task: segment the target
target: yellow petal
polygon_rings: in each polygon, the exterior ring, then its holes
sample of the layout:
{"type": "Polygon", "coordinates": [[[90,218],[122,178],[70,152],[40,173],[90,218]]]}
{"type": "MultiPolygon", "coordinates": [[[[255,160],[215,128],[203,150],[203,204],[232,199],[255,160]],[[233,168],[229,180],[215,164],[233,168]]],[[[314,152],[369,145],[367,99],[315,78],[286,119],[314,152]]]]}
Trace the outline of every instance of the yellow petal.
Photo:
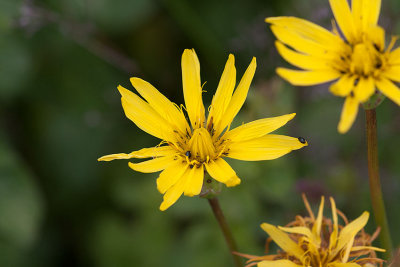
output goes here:
{"type": "Polygon", "coordinates": [[[189,167],[189,165],[185,162],[180,161],[182,160],[177,160],[162,171],[157,179],[157,188],[160,193],[163,194],[169,189],[182,177],[185,172],[189,167]]]}
{"type": "Polygon", "coordinates": [[[351,251],[367,250],[372,250],[380,252],[385,252],[386,250],[381,248],[369,246],[353,246],[351,249],[351,251]]]}
{"type": "Polygon", "coordinates": [[[202,92],[200,76],[200,66],[199,61],[196,54],[194,50],[185,49],[183,54],[181,63],[182,67],[182,77],[184,97],[189,118],[191,122],[193,129],[198,128],[202,126],[205,118],[204,108],[202,98],[202,92]]]}
{"type": "Polygon", "coordinates": [[[260,137],[270,133],[271,132],[276,130],[284,125],[293,118],[297,114],[293,113],[276,117],[262,119],[250,122],[240,126],[226,133],[223,138],[231,140],[233,142],[243,141],[260,137]]]}
{"type": "Polygon", "coordinates": [[[259,262],[257,266],[260,267],[301,267],[304,265],[299,265],[294,263],[294,262],[287,260],[275,260],[273,261],[263,261],[259,262]]]}
{"type": "Polygon", "coordinates": [[[219,182],[226,184],[229,187],[235,186],[239,184],[240,184],[240,180],[237,176],[236,173],[231,167],[224,159],[220,158],[219,158],[214,161],[210,161],[209,163],[205,163],[205,165],[206,169],[210,176],[219,182]]]}
{"type": "Polygon", "coordinates": [[[204,173],[203,165],[200,165],[200,167],[195,166],[190,168],[190,170],[188,174],[187,181],[184,190],[184,195],[188,196],[192,196],[199,195],[201,191],[203,183],[204,173]]]}
{"type": "Polygon", "coordinates": [[[189,129],[188,125],[184,115],[182,111],[178,109],[177,105],[176,105],[170,101],[154,87],[149,83],[139,78],[130,78],[131,83],[140,94],[150,105],[154,110],[172,125],[179,129],[181,133],[186,133],[186,129],[189,129]]]}
{"type": "Polygon", "coordinates": [[[356,118],[358,111],[359,101],[354,97],[350,95],[345,100],[342,111],[340,121],[338,125],[338,131],[343,134],[347,132],[350,129],[354,122],[356,118]]]}
{"type": "Polygon", "coordinates": [[[174,149],[170,146],[156,146],[158,147],[144,148],[138,151],[134,151],[128,154],[123,153],[107,155],[102,157],[97,160],[99,161],[110,161],[116,159],[122,159],[141,158],[158,157],[170,155],[176,153],[176,150],[174,149]]]}
{"type": "Polygon", "coordinates": [[[389,54],[388,63],[391,65],[396,65],[400,64],[400,47],[397,48],[391,52],[389,54]]]}
{"type": "Polygon", "coordinates": [[[340,232],[337,245],[332,254],[331,257],[333,257],[341,250],[351,242],[359,231],[365,226],[367,222],[369,217],[369,213],[368,212],[364,212],[361,216],[344,227],[340,232]]]}
{"type": "Polygon", "coordinates": [[[398,105],[400,105],[400,90],[395,84],[390,81],[386,79],[376,80],[376,85],[381,92],[390,99],[398,105]]]}
{"type": "Polygon", "coordinates": [[[320,245],[321,239],[321,229],[323,216],[324,202],[324,198],[322,195],[321,200],[321,202],[319,208],[318,214],[313,226],[312,229],[313,236],[314,236],[318,246],[320,245]]]}
{"type": "Polygon", "coordinates": [[[163,170],[176,161],[178,159],[173,155],[169,156],[168,156],[156,158],[142,162],[138,163],[132,163],[130,162],[128,163],[129,167],[136,171],[137,171],[145,173],[150,173],[157,172],[163,170]]]}
{"type": "Polygon", "coordinates": [[[374,79],[372,77],[368,77],[366,78],[360,78],[360,79],[358,83],[354,89],[354,95],[360,102],[364,102],[368,100],[373,93],[374,95],[375,89],[374,79]]]}
{"type": "Polygon", "coordinates": [[[309,70],[326,69],[330,69],[329,62],[328,60],[321,59],[313,56],[300,53],[293,50],[289,48],[285,45],[279,41],[276,41],[275,44],[277,49],[279,53],[286,61],[295,66],[304,69],[309,70]]]}
{"type": "Polygon", "coordinates": [[[288,233],[291,233],[303,235],[310,239],[312,238],[312,233],[310,229],[306,227],[299,226],[295,227],[284,227],[278,226],[279,229],[288,233]]]}
{"type": "Polygon", "coordinates": [[[346,263],[334,262],[332,263],[328,263],[327,267],[360,267],[362,266],[356,263],[346,263]]]}
{"type": "Polygon", "coordinates": [[[314,42],[323,44],[326,46],[334,46],[342,43],[343,41],[337,36],[333,34],[329,31],[313,23],[303,19],[292,17],[280,16],[282,17],[272,17],[265,19],[266,22],[280,27],[289,29],[298,35],[305,39],[310,40],[314,42]]]}
{"type": "Polygon", "coordinates": [[[381,0],[352,0],[352,12],[355,24],[357,31],[366,31],[367,29],[376,25],[378,21],[381,5],[381,0]]]}
{"type": "Polygon", "coordinates": [[[278,246],[290,255],[294,256],[300,260],[302,260],[302,259],[304,252],[299,245],[294,242],[288,235],[281,230],[274,226],[266,223],[262,223],[264,224],[261,224],[261,228],[269,235],[278,246]]]}
{"type": "Polygon", "coordinates": [[[187,181],[188,175],[188,173],[190,169],[188,168],[185,172],[175,184],[170,188],[166,192],[163,197],[163,201],[160,206],[160,211],[164,211],[174,204],[180,197],[183,193],[187,181]]]}
{"type": "Polygon", "coordinates": [[[164,140],[174,141],[175,137],[172,135],[173,131],[171,127],[167,121],[163,118],[147,103],[138,96],[132,92],[120,86],[117,87],[122,97],[121,100],[123,108],[127,117],[135,123],[139,128],[148,133],[154,136],[164,140]]]}
{"type": "Polygon", "coordinates": [[[331,8],[337,23],[348,41],[351,43],[355,40],[356,36],[355,35],[355,27],[351,11],[349,6],[347,0],[329,0],[331,8]]]}
{"type": "MultiPolygon", "coordinates": [[[[241,80],[235,91],[229,104],[221,120],[216,127],[216,129],[223,129],[227,126],[230,125],[233,119],[239,111],[245,101],[252,79],[253,79],[256,67],[256,58],[253,58],[251,62],[241,80]]],[[[221,133],[217,132],[217,136],[221,133]]]]}
{"type": "Polygon", "coordinates": [[[350,94],[350,93],[354,87],[354,83],[356,78],[353,76],[347,74],[342,76],[341,77],[337,82],[333,83],[330,87],[330,91],[335,95],[339,96],[344,97],[350,94]]]}
{"type": "Polygon", "coordinates": [[[301,143],[298,138],[280,135],[274,135],[270,134],[259,138],[238,142],[233,143],[228,146],[227,157],[242,160],[252,161],[265,160],[270,160],[278,158],[292,151],[292,150],[296,150],[308,145],[307,142],[301,143]]]}
{"type": "Polygon", "coordinates": [[[338,218],[337,214],[336,205],[334,200],[331,196],[330,199],[332,212],[333,226],[333,230],[330,236],[329,249],[330,252],[336,246],[338,231],[338,218]]]}
{"type": "Polygon", "coordinates": [[[277,68],[277,74],[281,76],[281,77],[289,82],[293,85],[306,86],[310,85],[314,85],[331,81],[340,77],[341,76],[340,72],[333,70],[324,70],[304,71],[294,70],[283,68],[277,68]]]}
{"type": "Polygon", "coordinates": [[[391,80],[396,82],[400,82],[400,65],[397,65],[393,66],[388,67],[388,69],[383,72],[383,75],[387,78],[391,80]]]}
{"type": "MultiPolygon", "coordinates": [[[[236,84],[236,76],[235,61],[234,57],[231,53],[226,63],[225,68],[221,77],[217,90],[212,100],[212,103],[210,107],[210,112],[208,118],[207,125],[212,124],[208,127],[211,128],[216,126],[220,126],[220,121],[224,113],[227,108],[232,97],[233,91],[236,84]]],[[[224,129],[215,129],[217,133],[221,133],[224,129]]]]}

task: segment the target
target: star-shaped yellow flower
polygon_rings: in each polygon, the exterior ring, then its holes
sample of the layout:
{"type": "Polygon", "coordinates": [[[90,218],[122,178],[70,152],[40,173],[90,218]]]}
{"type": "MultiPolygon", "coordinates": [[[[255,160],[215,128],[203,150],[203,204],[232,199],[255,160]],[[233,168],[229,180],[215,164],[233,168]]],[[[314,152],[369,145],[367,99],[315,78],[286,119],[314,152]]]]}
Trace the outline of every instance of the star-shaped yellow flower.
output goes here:
{"type": "Polygon", "coordinates": [[[131,82],[143,99],[136,94],[120,86],[118,86],[125,115],[144,131],[162,140],[158,147],[146,148],[126,154],[114,154],[101,157],[99,161],[108,161],[116,159],[147,158],[152,159],[138,163],[129,163],[130,167],[136,171],[148,173],[162,171],[157,180],[157,188],[164,196],[160,209],[165,210],[177,201],[182,194],[189,196],[200,195],[205,171],[214,179],[229,186],[239,185],[240,181],[235,172],[222,157],[228,157],[241,160],[253,161],[274,159],[307,145],[305,138],[296,138],[280,135],[268,134],[284,125],[296,115],[294,113],[277,117],[261,119],[239,126],[231,131],[230,124],[242,106],[245,100],[256,69],[256,59],[253,59],[235,90],[236,80],[236,72],[233,54],[229,57],[210,107],[208,117],[205,117],[205,110],[202,99],[202,89],[200,77],[200,66],[196,53],[192,50],[186,49],[182,56],[182,72],[183,90],[186,108],[180,108],[170,101],[149,83],[139,78],[131,78],[131,82]],[[182,109],[186,109],[190,124],[186,119],[182,109]]]}
{"type": "Polygon", "coordinates": [[[339,133],[345,133],[350,129],[357,115],[359,103],[364,103],[375,93],[376,89],[400,106],[400,90],[393,82],[400,82],[400,47],[392,51],[396,38],[393,38],[389,45],[385,47],[385,31],[377,25],[382,0],[351,0],[351,10],[346,0],[330,0],[330,5],[340,31],[333,21],[333,31],[331,32],[317,25],[305,20],[293,17],[275,17],[267,18],[266,22],[271,24],[271,30],[277,38],[276,46],[278,51],[285,60],[303,70],[294,70],[283,68],[278,68],[277,73],[292,84],[302,86],[313,85],[338,79],[329,89],[336,96],[346,97],[338,127],[339,133]]]}
{"type": "Polygon", "coordinates": [[[324,202],[323,196],[320,204],[317,217],[313,213],[306,198],[303,195],[305,204],[309,213],[309,217],[296,216],[296,220],[290,223],[285,227],[275,226],[265,223],[261,225],[262,229],[267,232],[271,239],[283,250],[274,255],[255,256],[240,254],[250,259],[247,266],[252,266],[258,263],[258,267],[350,267],[373,266],[377,263],[381,263],[384,261],[376,257],[375,251],[385,252],[385,250],[371,246],[372,241],[377,237],[378,231],[372,236],[365,233],[363,229],[369,218],[369,212],[364,212],[360,217],[349,223],[346,217],[336,209],[336,205],[334,199],[330,198],[332,213],[332,220],[323,216],[324,202]],[[338,214],[342,217],[346,224],[344,227],[338,223],[338,214]]]}

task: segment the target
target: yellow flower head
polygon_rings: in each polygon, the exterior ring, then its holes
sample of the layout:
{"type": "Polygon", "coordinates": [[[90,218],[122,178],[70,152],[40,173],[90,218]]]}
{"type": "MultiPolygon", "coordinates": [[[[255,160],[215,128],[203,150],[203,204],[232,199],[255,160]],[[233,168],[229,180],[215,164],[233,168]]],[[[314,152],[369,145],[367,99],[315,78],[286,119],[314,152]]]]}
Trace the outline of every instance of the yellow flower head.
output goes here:
{"type": "Polygon", "coordinates": [[[357,115],[359,103],[366,103],[377,89],[400,106],[400,89],[392,82],[400,82],[400,47],[392,51],[396,38],[393,38],[389,45],[385,47],[385,31],[377,25],[382,0],[351,0],[351,10],[346,0],[329,0],[339,30],[334,21],[332,32],[308,21],[293,17],[275,17],[267,18],[266,22],[271,24],[271,30],[277,38],[276,45],[278,51],[285,60],[303,70],[294,70],[283,68],[278,68],[277,73],[294,85],[307,86],[326,82],[338,79],[335,83],[331,85],[330,90],[333,94],[346,98],[338,127],[339,133],[345,133],[350,129],[357,115]]]}
{"type": "Polygon", "coordinates": [[[365,212],[350,224],[344,214],[337,210],[333,198],[330,198],[332,213],[332,220],[323,216],[324,200],[324,196],[322,198],[316,219],[305,196],[303,195],[304,202],[309,213],[309,217],[296,216],[296,220],[290,223],[285,227],[275,226],[265,223],[261,225],[262,229],[267,232],[270,237],[283,251],[278,251],[278,254],[258,257],[257,256],[243,255],[249,259],[249,266],[254,265],[257,261],[259,267],[350,267],[375,266],[375,263],[382,263],[382,260],[376,258],[376,251],[384,252],[386,250],[370,246],[372,242],[380,232],[376,231],[372,237],[365,233],[363,229],[367,222],[369,217],[369,213],[365,212]],[[338,224],[338,215],[342,217],[346,225],[344,226],[338,224]]]}
{"type": "Polygon", "coordinates": [[[157,188],[164,196],[160,209],[165,210],[177,201],[182,194],[189,196],[199,195],[202,188],[205,169],[214,180],[230,186],[238,185],[240,181],[235,172],[222,157],[228,157],[241,160],[253,161],[274,159],[307,145],[305,138],[296,138],[269,133],[281,127],[294,117],[294,113],[277,117],[262,119],[251,122],[230,130],[230,124],[244,103],[256,68],[256,59],[253,59],[235,90],[236,80],[236,72],[233,54],[229,57],[210,107],[207,119],[202,99],[202,89],[200,77],[200,66],[196,53],[192,50],[186,49],[182,56],[182,72],[183,90],[187,113],[190,123],[186,119],[183,110],[169,100],[150,84],[140,78],[131,78],[132,84],[144,100],[136,94],[120,86],[118,86],[125,115],[144,131],[162,140],[158,147],[146,148],[126,154],[114,154],[101,157],[99,161],[108,161],[116,159],[147,158],[153,158],[139,163],[129,163],[130,167],[136,171],[148,173],[162,171],[157,180],[157,188]]]}

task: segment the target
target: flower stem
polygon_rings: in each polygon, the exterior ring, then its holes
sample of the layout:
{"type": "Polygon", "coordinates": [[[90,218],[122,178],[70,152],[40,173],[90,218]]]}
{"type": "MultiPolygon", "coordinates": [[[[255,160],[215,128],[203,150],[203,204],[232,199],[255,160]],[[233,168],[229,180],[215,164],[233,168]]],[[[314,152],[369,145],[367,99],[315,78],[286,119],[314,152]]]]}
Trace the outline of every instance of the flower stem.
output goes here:
{"type": "Polygon", "coordinates": [[[212,197],[214,198],[209,198],[208,201],[218,222],[221,229],[225,238],[225,240],[228,246],[233,258],[235,265],[235,266],[239,267],[243,266],[241,258],[237,255],[231,253],[237,251],[237,246],[234,239],[232,234],[226,221],[220,206],[217,197],[212,197]]]}
{"type": "Polygon", "coordinates": [[[370,110],[365,110],[366,114],[366,130],[367,148],[368,166],[369,178],[370,192],[373,210],[376,224],[381,228],[380,239],[381,245],[386,251],[386,257],[389,258],[392,253],[392,245],[390,233],[384,204],[379,173],[378,153],[377,146],[377,130],[376,109],[368,109],[370,110]]]}

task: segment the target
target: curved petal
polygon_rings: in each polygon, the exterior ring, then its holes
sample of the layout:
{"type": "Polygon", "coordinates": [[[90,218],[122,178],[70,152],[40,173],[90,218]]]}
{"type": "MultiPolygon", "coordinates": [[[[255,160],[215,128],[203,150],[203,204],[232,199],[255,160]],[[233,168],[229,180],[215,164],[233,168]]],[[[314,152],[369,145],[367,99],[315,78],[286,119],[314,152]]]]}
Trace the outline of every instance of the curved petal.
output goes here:
{"type": "MultiPolygon", "coordinates": [[[[210,112],[208,118],[207,124],[209,129],[215,128],[215,126],[219,126],[219,123],[223,115],[229,104],[232,97],[233,91],[236,84],[236,74],[235,61],[234,57],[231,53],[226,63],[225,68],[221,77],[218,87],[214,96],[212,100],[212,103],[210,107],[210,112]]],[[[214,129],[219,133],[223,131],[223,129],[214,129]]]]}
{"type": "Polygon", "coordinates": [[[318,214],[313,226],[312,229],[313,236],[314,236],[316,240],[314,241],[318,242],[317,247],[319,247],[321,240],[321,229],[323,217],[324,202],[324,198],[322,195],[321,200],[321,202],[319,208],[318,214]]]}
{"type": "Polygon", "coordinates": [[[314,85],[331,81],[336,79],[341,76],[340,72],[333,70],[322,70],[304,71],[294,70],[283,68],[277,68],[276,72],[284,79],[291,83],[292,85],[305,86],[314,85]]]}
{"type": "Polygon", "coordinates": [[[187,176],[187,181],[184,190],[184,195],[188,196],[192,196],[199,195],[201,191],[203,183],[204,176],[204,172],[203,165],[198,166],[200,167],[195,166],[191,166],[189,172],[187,176]]]}
{"type": "Polygon", "coordinates": [[[336,82],[331,85],[330,88],[331,93],[338,96],[344,97],[350,94],[351,91],[353,90],[356,77],[351,75],[345,74],[347,75],[344,75],[336,82]]]}
{"type": "Polygon", "coordinates": [[[226,184],[229,187],[235,186],[239,184],[240,184],[240,180],[236,174],[236,173],[231,167],[224,159],[220,158],[219,158],[214,161],[210,161],[209,163],[205,163],[205,165],[206,169],[210,176],[219,182],[226,184]]]}
{"type": "Polygon", "coordinates": [[[242,125],[234,129],[227,132],[223,137],[223,139],[228,139],[232,141],[232,142],[236,142],[243,141],[260,137],[270,133],[270,132],[274,131],[283,126],[289,121],[295,117],[296,113],[291,113],[293,114],[289,114],[276,117],[262,119],[250,122],[242,125]]]}
{"type": "Polygon", "coordinates": [[[398,105],[400,105],[400,90],[395,84],[390,81],[386,79],[376,80],[376,85],[381,92],[390,99],[398,105]]]}
{"type": "Polygon", "coordinates": [[[139,93],[150,105],[157,113],[171,124],[180,130],[180,132],[184,134],[189,127],[182,111],[178,109],[177,105],[173,103],[169,100],[154,87],[149,83],[139,78],[134,77],[130,79],[132,84],[139,93]]]}
{"type": "Polygon", "coordinates": [[[302,69],[309,70],[327,69],[331,69],[330,64],[329,66],[330,61],[301,53],[295,51],[289,48],[281,42],[276,40],[275,45],[280,55],[289,63],[293,65],[302,69]]]}
{"type": "Polygon", "coordinates": [[[167,190],[163,197],[163,201],[160,206],[160,211],[164,211],[174,204],[180,197],[183,193],[187,181],[189,170],[191,169],[187,168],[185,172],[174,185],[167,190]]]}
{"type": "Polygon", "coordinates": [[[194,49],[185,49],[183,54],[181,63],[182,67],[182,77],[184,97],[189,118],[191,122],[193,129],[198,128],[202,126],[205,119],[205,114],[204,107],[202,99],[202,92],[200,74],[200,64],[194,49]]]}
{"type": "Polygon", "coordinates": [[[280,248],[290,255],[294,256],[301,261],[303,257],[304,252],[299,245],[292,240],[286,233],[274,226],[266,223],[262,223],[264,224],[261,224],[261,228],[266,232],[280,248]]]}
{"type": "Polygon", "coordinates": [[[189,165],[184,161],[177,160],[162,171],[157,179],[157,188],[160,193],[163,194],[169,189],[182,177],[185,172],[189,167],[189,165]]]}
{"type": "Polygon", "coordinates": [[[294,263],[294,262],[287,260],[275,260],[273,261],[263,261],[259,262],[257,266],[260,267],[301,267],[304,265],[299,265],[294,263]]]}
{"type": "Polygon", "coordinates": [[[360,102],[364,102],[368,100],[374,93],[375,91],[375,87],[374,80],[372,77],[369,77],[365,78],[361,78],[356,86],[355,85],[354,91],[354,95],[360,102]]]}
{"type": "Polygon", "coordinates": [[[343,134],[347,132],[350,129],[354,122],[356,118],[358,111],[359,101],[354,97],[350,95],[345,99],[345,100],[342,111],[340,121],[338,125],[338,131],[343,134]]]}
{"type": "Polygon", "coordinates": [[[352,14],[349,6],[347,0],[329,0],[330,5],[336,21],[346,38],[349,42],[353,42],[356,38],[355,27],[352,14]]]}
{"type": "MultiPolygon", "coordinates": [[[[256,58],[253,58],[251,62],[241,80],[235,91],[229,104],[221,120],[218,123],[215,128],[221,131],[227,126],[231,124],[232,121],[241,108],[247,96],[248,91],[256,69],[256,58]]],[[[218,135],[222,132],[216,132],[216,136],[220,136],[218,135]]]]}
{"type": "Polygon", "coordinates": [[[110,161],[116,159],[122,159],[141,158],[158,157],[170,155],[176,153],[176,150],[169,146],[158,146],[156,147],[148,148],[144,148],[137,151],[134,151],[128,154],[123,153],[106,155],[98,159],[98,161],[110,161]]]}
{"type": "Polygon", "coordinates": [[[228,145],[227,156],[228,157],[241,160],[251,161],[266,160],[270,160],[278,158],[292,151],[292,150],[296,150],[308,145],[307,142],[301,143],[298,138],[280,135],[265,135],[265,136],[254,139],[238,142],[234,142],[228,145]]]}
{"type": "Polygon", "coordinates": [[[135,123],[139,128],[148,133],[156,137],[165,140],[172,141],[176,140],[173,134],[173,130],[167,121],[163,118],[147,103],[138,96],[137,95],[121,86],[118,86],[118,89],[121,95],[121,100],[124,111],[127,117],[135,123]]]}
{"type": "Polygon", "coordinates": [[[136,171],[142,172],[145,173],[150,173],[157,172],[163,170],[172,164],[178,159],[176,156],[172,155],[173,156],[160,157],[138,163],[132,163],[130,162],[128,163],[129,167],[136,171]]]}

